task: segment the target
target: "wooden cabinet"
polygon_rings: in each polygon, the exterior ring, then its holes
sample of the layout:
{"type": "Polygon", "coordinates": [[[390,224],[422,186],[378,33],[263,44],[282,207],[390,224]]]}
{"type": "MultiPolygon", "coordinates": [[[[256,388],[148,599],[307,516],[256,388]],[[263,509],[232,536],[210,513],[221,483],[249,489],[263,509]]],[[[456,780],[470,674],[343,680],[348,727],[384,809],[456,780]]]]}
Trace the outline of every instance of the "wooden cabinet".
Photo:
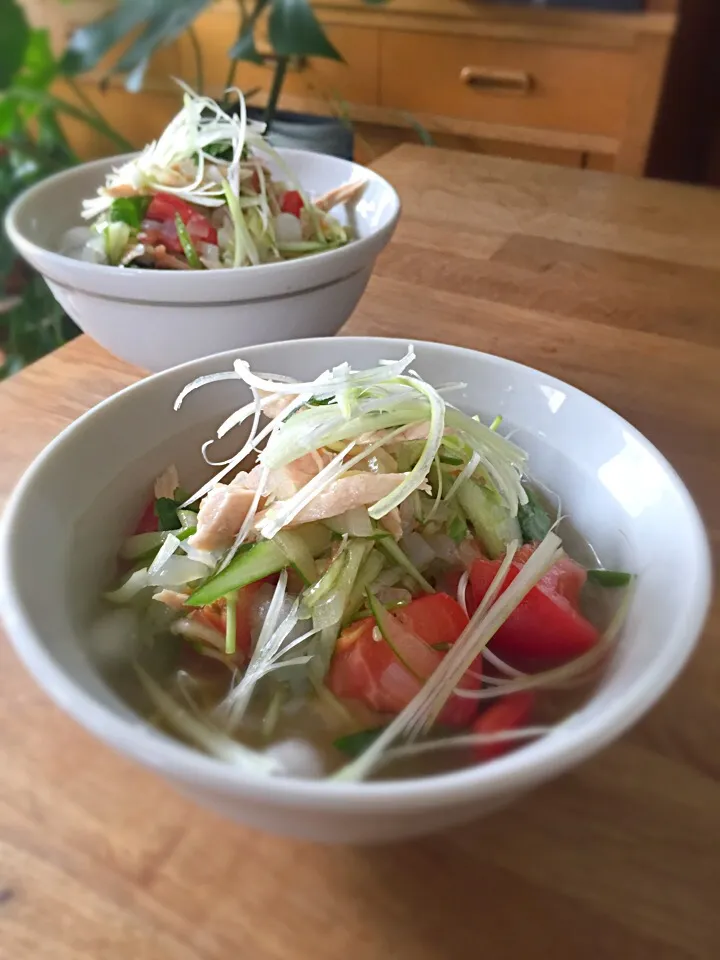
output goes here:
{"type": "MultiPolygon", "coordinates": [[[[315,61],[295,65],[288,75],[281,105],[288,109],[349,116],[358,132],[358,156],[364,163],[398,142],[430,137],[436,143],[464,149],[637,174],[643,173],[662,86],[668,50],[677,23],[672,0],[656,0],[646,13],[618,14],[486,4],[475,0],[393,0],[382,6],[366,6],[358,0],[316,0],[316,9],[347,62],[315,61]]],[[[92,90],[93,77],[85,80],[86,89],[119,127],[139,142],[168,120],[178,105],[170,76],[180,76],[192,83],[195,69],[192,45],[183,38],[157,55],[148,75],[143,95],[124,94],[118,79],[104,96],[92,90]]],[[[237,27],[237,8],[233,0],[218,0],[195,24],[205,57],[205,75],[208,92],[219,95],[227,78],[227,55],[237,27]]],[[[74,0],[70,5],[53,0],[26,0],[38,19],[51,23],[58,45],[74,27],[96,16],[109,4],[96,0],[74,0]]],[[[261,103],[269,88],[271,73],[267,68],[242,63],[236,77],[243,89],[260,88],[254,102],[261,103]]],[[[100,149],[89,133],[75,129],[86,154],[100,149]]]]}
{"type": "Polygon", "coordinates": [[[440,34],[419,34],[401,31],[386,31],[381,40],[381,79],[380,102],[384,106],[498,124],[613,136],[622,133],[632,79],[633,55],[631,51],[602,49],[543,41],[535,43],[486,37],[464,37],[440,34]]]}

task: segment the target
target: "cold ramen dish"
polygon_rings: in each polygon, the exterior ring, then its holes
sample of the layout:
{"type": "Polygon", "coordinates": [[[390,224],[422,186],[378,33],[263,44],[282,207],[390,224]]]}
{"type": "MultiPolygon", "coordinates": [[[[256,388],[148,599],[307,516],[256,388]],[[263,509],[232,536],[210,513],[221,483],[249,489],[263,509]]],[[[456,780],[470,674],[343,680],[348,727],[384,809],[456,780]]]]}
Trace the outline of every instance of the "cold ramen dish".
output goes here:
{"type": "MultiPolygon", "coordinates": [[[[566,519],[552,521],[521,447],[503,435],[500,417],[487,424],[449,402],[459,384],[431,385],[410,369],[415,355],[410,348],[405,356],[359,372],[344,363],[305,383],[253,371],[240,359],[231,371],[202,377],[187,386],[175,402],[216,380],[236,379],[253,397],[218,426],[217,437],[250,428],[244,445],[194,494],[185,493],[173,465],[158,478],[142,515],[120,551],[121,574],[104,603],[126,609],[104,612],[104,617],[133,616],[138,630],[128,650],[151,721],[191,744],[244,770],[350,781],[487,762],[548,732],[591,686],[613,648],[626,606],[630,574],[579,564],[562,549],[566,519]]],[[[213,440],[202,447],[209,464],[213,440]]]]}
{"type": "Polygon", "coordinates": [[[84,200],[82,215],[91,225],[67,231],[60,252],[89,262],[124,267],[178,270],[198,270],[250,266],[287,260],[335,249],[349,242],[351,232],[329,213],[332,207],[358,199],[364,189],[365,181],[350,181],[312,200],[281,155],[263,137],[264,125],[247,118],[244,99],[238,90],[237,114],[230,115],[212,99],[199,96],[185,86],[184,106],[159,137],[134,158],[112,171],[95,196],[84,200]],[[283,172],[280,180],[275,178],[268,164],[283,172]]]}

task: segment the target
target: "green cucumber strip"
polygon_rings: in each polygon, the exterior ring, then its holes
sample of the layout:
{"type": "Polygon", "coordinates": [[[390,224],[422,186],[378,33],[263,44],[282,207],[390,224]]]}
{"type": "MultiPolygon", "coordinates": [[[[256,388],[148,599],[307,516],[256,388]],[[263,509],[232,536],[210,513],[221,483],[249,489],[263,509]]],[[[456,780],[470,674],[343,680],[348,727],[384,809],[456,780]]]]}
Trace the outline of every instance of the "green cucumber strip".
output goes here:
{"type": "Polygon", "coordinates": [[[367,590],[366,593],[367,602],[372,615],[383,638],[390,648],[392,652],[406,670],[416,679],[422,684],[426,681],[410,666],[394,644],[390,636],[391,630],[391,621],[388,620],[391,616],[375,595],[371,590],[367,590]]]}
{"type": "Polygon", "coordinates": [[[285,554],[289,562],[307,585],[314,583],[318,576],[317,566],[312,554],[300,533],[283,529],[277,533],[273,539],[285,554]]]}
{"type": "MultiPolygon", "coordinates": [[[[187,605],[194,606],[203,606],[247,585],[279,571],[289,565],[288,558],[282,549],[273,541],[260,541],[256,543],[245,545],[225,569],[212,576],[188,598],[187,605]]],[[[313,557],[319,556],[329,545],[331,536],[330,531],[318,524],[307,524],[297,529],[303,531],[305,542],[313,557]]]]}
{"type": "Polygon", "coordinates": [[[431,585],[410,560],[392,537],[377,540],[378,545],[386,554],[391,560],[399,566],[421,587],[423,591],[429,594],[435,593],[435,589],[431,585]]]}
{"type": "Polygon", "coordinates": [[[306,606],[311,609],[326,598],[335,588],[345,567],[346,561],[346,552],[344,551],[338,554],[323,574],[304,594],[303,599],[306,606]]]}
{"type": "Polygon", "coordinates": [[[455,544],[461,543],[467,535],[468,531],[468,526],[466,521],[459,510],[456,510],[448,525],[448,534],[455,544]]]}
{"type": "Polygon", "coordinates": [[[385,728],[383,727],[378,727],[359,731],[340,737],[333,742],[333,746],[348,757],[353,758],[357,757],[369,747],[385,728]]]}
{"type": "Polygon", "coordinates": [[[134,535],[125,541],[119,552],[121,558],[135,561],[153,558],[168,534],[172,533],[180,541],[187,539],[196,532],[196,526],[191,526],[181,530],[161,531],[134,535]]]}
{"type": "Polygon", "coordinates": [[[504,505],[498,503],[492,493],[471,480],[467,480],[457,491],[457,498],[464,513],[470,522],[478,539],[490,559],[496,559],[505,554],[507,544],[513,540],[521,540],[521,532],[517,519],[510,516],[509,512],[504,505]]]}
{"type": "Polygon", "coordinates": [[[344,626],[355,619],[357,612],[363,604],[365,597],[365,592],[375,581],[384,567],[385,561],[381,554],[373,548],[363,562],[349,596],[342,624],[344,626]]]}
{"type": "Polygon", "coordinates": [[[599,569],[592,569],[587,571],[587,580],[604,587],[614,588],[628,586],[632,579],[632,575],[628,572],[599,569]]]}
{"type": "Polygon", "coordinates": [[[188,263],[193,269],[202,269],[203,265],[195,248],[186,227],[178,213],[175,213],[175,225],[178,238],[188,263]]]}

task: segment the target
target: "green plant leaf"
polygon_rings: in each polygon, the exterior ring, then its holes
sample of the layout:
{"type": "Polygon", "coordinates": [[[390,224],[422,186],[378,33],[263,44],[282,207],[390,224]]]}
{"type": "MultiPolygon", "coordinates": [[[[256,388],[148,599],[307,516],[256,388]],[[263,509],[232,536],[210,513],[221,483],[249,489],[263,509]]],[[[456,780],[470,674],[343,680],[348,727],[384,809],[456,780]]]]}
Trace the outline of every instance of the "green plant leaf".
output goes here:
{"type": "Polygon", "coordinates": [[[9,138],[19,125],[19,105],[17,100],[10,94],[0,97],[0,140],[5,140],[9,138]]]}
{"type": "Polygon", "coordinates": [[[238,39],[229,52],[230,60],[247,61],[261,64],[264,62],[255,45],[254,36],[254,31],[257,21],[271,0],[257,0],[250,16],[241,20],[241,27],[238,39]]]}
{"type": "Polygon", "coordinates": [[[156,50],[173,42],[183,33],[212,0],[174,0],[173,4],[165,3],[159,4],[155,1],[156,12],[148,18],[144,30],[119,59],[113,67],[111,72],[128,73],[127,89],[134,93],[141,89],[145,71],[151,57],[156,50]]]}
{"type": "Polygon", "coordinates": [[[49,31],[45,29],[32,29],[27,44],[21,70],[15,80],[16,84],[35,89],[47,89],[59,73],[59,65],[54,56],[51,48],[49,31]]]}
{"type": "Polygon", "coordinates": [[[30,36],[30,28],[22,9],[15,0],[0,0],[0,89],[6,89],[23,62],[25,52],[30,36]]]}
{"type": "Polygon", "coordinates": [[[249,24],[241,34],[236,42],[230,50],[229,55],[232,60],[251,62],[261,64],[264,62],[255,45],[253,25],[249,24]]]}
{"type": "Polygon", "coordinates": [[[269,40],[276,55],[283,57],[301,56],[325,58],[343,61],[343,57],[330,41],[307,0],[272,0],[269,21],[269,40]]]}
{"type": "Polygon", "coordinates": [[[150,2],[138,2],[138,0],[121,0],[117,8],[108,14],[74,32],[69,42],[62,60],[63,73],[73,75],[87,71],[95,67],[107,52],[152,15],[162,4],[162,0],[150,0],[150,2]]]}

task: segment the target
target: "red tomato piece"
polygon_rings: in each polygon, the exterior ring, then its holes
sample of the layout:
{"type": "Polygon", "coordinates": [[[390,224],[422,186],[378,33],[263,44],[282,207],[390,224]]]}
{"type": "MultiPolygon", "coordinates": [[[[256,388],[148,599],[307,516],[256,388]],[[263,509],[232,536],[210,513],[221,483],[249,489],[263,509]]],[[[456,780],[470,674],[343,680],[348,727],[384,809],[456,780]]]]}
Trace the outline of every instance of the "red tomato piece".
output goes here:
{"type": "Polygon", "coordinates": [[[158,193],[153,196],[146,212],[147,219],[161,222],[169,220],[174,222],[175,215],[179,214],[182,221],[186,224],[195,212],[192,206],[177,196],[165,193],[158,193]]]}
{"type": "MultiPolygon", "coordinates": [[[[238,591],[236,603],[236,654],[241,655],[247,659],[250,655],[252,640],[251,632],[252,612],[252,606],[255,594],[264,581],[258,581],[250,584],[238,591]]],[[[221,638],[223,645],[226,632],[226,607],[215,604],[209,604],[189,614],[192,618],[217,631],[221,638]]]]}
{"type": "MultiPolygon", "coordinates": [[[[345,629],[338,640],[327,680],[330,690],[338,697],[360,700],[372,709],[380,712],[397,714],[411,701],[444,658],[447,652],[434,649],[432,644],[452,644],[457,640],[468,621],[461,607],[448,595],[436,594],[417,599],[388,617],[392,632],[389,643],[384,638],[374,639],[374,618],[365,618],[345,629]]],[[[470,723],[477,710],[477,701],[451,696],[437,719],[444,724],[463,727],[470,723]]],[[[464,688],[477,689],[481,682],[481,663],[479,657],[459,684],[464,688]]]]}
{"type": "Polygon", "coordinates": [[[161,221],[143,221],[142,228],[138,235],[138,239],[145,243],[154,246],[161,244],[165,247],[168,252],[175,253],[183,253],[182,246],[180,242],[174,220],[161,221]]]}
{"type": "Polygon", "coordinates": [[[437,593],[417,598],[406,606],[393,610],[393,616],[409,630],[431,647],[437,644],[452,644],[461,634],[468,622],[468,617],[455,599],[444,593],[437,593]]]}
{"type": "MultiPolygon", "coordinates": [[[[580,605],[580,593],[586,581],[587,575],[585,569],[568,557],[564,555],[545,575],[540,582],[541,587],[550,593],[556,592],[567,598],[576,608],[580,605]]],[[[516,553],[513,562],[522,565],[528,560],[536,548],[537,543],[523,545],[516,553]]]]}
{"type": "MultiPolygon", "coordinates": [[[[585,580],[585,571],[568,558],[562,558],[526,596],[495,635],[490,644],[490,650],[506,660],[531,659],[560,661],[577,657],[594,646],[599,637],[598,631],[577,609],[580,589],[585,580]]],[[[473,613],[490,586],[500,566],[500,562],[481,559],[475,561],[470,572],[471,596],[469,600],[469,608],[473,613]]],[[[518,574],[529,554],[521,552],[520,561],[511,565],[501,592],[505,590],[518,574]]]]}
{"type": "Polygon", "coordinates": [[[188,233],[193,243],[203,242],[217,244],[218,238],[216,230],[208,219],[200,213],[194,212],[186,224],[188,233]]]}
{"type": "Polygon", "coordinates": [[[134,535],[152,532],[157,532],[159,528],[159,522],[154,510],[155,502],[152,498],[147,504],[135,527],[134,535]]]}
{"type": "MultiPolygon", "coordinates": [[[[478,734],[491,734],[509,730],[518,729],[526,725],[535,703],[535,696],[532,692],[526,691],[507,695],[484,711],[475,721],[472,726],[472,732],[478,734]]],[[[478,759],[485,760],[491,759],[509,751],[516,746],[516,741],[509,740],[476,745],[473,749],[478,759]]]]}
{"type": "Polygon", "coordinates": [[[175,216],[179,215],[186,227],[191,240],[197,242],[217,243],[217,232],[208,218],[185,201],[171,194],[160,193],[153,196],[146,214],[147,219],[156,223],[144,225],[147,233],[155,226],[162,233],[162,241],[170,252],[182,252],[182,247],[177,236],[175,216]]]}
{"type": "Polygon", "coordinates": [[[281,211],[292,215],[299,218],[302,209],[304,205],[302,198],[299,192],[294,190],[285,191],[281,204],[281,211]]]}

